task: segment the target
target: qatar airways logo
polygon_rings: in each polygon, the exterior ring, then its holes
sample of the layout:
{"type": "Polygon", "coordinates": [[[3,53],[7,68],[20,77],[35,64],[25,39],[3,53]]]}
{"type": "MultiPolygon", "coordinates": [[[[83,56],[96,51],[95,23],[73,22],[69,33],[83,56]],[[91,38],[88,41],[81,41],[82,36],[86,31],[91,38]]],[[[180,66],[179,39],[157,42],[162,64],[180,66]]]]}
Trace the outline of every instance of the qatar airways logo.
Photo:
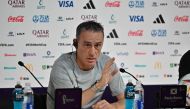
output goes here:
{"type": "Polygon", "coordinates": [[[174,1],[174,4],[179,8],[190,8],[190,0],[178,0],[174,1]]]}
{"type": "Polygon", "coordinates": [[[134,31],[130,30],[128,33],[128,36],[143,36],[143,30],[138,30],[134,31]]]}
{"type": "Polygon", "coordinates": [[[8,22],[24,22],[24,16],[20,16],[12,17],[14,16],[9,16],[8,18],[8,22]]]}
{"type": "Polygon", "coordinates": [[[189,20],[189,16],[177,16],[174,18],[174,22],[188,22],[189,20]]]}
{"type": "Polygon", "coordinates": [[[8,0],[8,4],[14,8],[24,8],[25,6],[25,0],[8,0]]]}
{"type": "Polygon", "coordinates": [[[49,37],[49,30],[34,30],[33,29],[32,34],[39,38],[45,38],[49,37]]]}
{"type": "Polygon", "coordinates": [[[116,1],[112,2],[111,1],[107,1],[105,4],[105,7],[120,7],[120,1],[116,1]]]}

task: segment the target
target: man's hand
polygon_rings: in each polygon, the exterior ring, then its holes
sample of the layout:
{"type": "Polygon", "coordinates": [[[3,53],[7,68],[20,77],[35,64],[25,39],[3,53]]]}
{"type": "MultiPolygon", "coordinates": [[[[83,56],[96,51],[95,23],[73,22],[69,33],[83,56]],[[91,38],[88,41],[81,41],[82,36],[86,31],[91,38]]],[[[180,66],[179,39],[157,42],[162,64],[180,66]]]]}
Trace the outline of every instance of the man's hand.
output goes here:
{"type": "Polygon", "coordinates": [[[116,107],[112,104],[111,104],[105,100],[102,100],[96,103],[96,104],[91,107],[94,109],[116,109],[116,107]]]}
{"type": "Polygon", "coordinates": [[[108,84],[109,81],[111,81],[113,76],[117,73],[118,73],[118,69],[113,69],[112,66],[114,63],[115,58],[114,57],[110,59],[106,62],[106,63],[103,69],[101,78],[97,84],[97,86],[102,87],[103,87],[108,84]]]}

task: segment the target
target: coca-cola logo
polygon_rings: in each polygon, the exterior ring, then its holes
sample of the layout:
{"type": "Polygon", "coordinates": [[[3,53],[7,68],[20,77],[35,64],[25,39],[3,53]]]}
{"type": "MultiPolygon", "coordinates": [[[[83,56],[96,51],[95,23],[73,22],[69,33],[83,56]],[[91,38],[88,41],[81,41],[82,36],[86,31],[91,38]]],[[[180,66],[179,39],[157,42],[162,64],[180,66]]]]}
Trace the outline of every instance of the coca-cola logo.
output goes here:
{"type": "Polygon", "coordinates": [[[8,22],[24,22],[24,16],[18,16],[16,17],[10,16],[9,15],[8,22]]]}
{"type": "Polygon", "coordinates": [[[105,7],[120,7],[120,1],[116,1],[112,2],[108,1],[105,3],[105,7]]]}
{"type": "Polygon", "coordinates": [[[143,36],[143,30],[139,30],[133,31],[130,30],[128,33],[128,36],[143,36]]]}
{"type": "Polygon", "coordinates": [[[188,22],[189,20],[189,16],[176,16],[174,19],[175,22],[188,22]]]}

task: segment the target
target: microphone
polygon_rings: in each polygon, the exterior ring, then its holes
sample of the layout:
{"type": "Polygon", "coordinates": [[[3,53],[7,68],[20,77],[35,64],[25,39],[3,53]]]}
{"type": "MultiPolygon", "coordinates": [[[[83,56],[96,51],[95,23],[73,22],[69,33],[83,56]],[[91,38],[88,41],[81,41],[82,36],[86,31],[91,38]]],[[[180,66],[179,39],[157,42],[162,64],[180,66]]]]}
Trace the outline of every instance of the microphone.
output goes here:
{"type": "Polygon", "coordinates": [[[137,81],[138,81],[138,79],[130,73],[126,71],[124,71],[126,70],[122,68],[118,69],[120,70],[120,72],[129,74],[131,76],[137,81]]]}
{"type": "MultiPolygon", "coordinates": [[[[39,81],[33,74],[24,64],[22,61],[19,61],[18,63],[22,68],[23,66],[26,70],[30,71],[29,72],[35,79],[40,85],[43,89],[44,87],[39,81]]],[[[47,93],[54,102],[54,99],[47,90],[47,93]]]]}

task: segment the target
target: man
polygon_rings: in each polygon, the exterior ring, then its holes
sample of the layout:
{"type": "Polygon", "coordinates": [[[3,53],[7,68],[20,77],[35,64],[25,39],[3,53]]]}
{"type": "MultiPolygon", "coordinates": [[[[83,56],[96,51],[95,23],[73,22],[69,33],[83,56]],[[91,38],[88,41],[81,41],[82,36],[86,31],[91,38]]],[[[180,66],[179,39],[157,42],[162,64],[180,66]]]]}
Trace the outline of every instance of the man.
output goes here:
{"type": "MultiPolygon", "coordinates": [[[[94,21],[87,21],[79,24],[76,30],[76,39],[73,40],[73,44],[76,48],[76,52],[67,53],[60,56],[55,62],[52,69],[48,88],[48,92],[54,97],[55,89],[60,88],[68,88],[79,87],[83,89],[82,96],[82,109],[124,109],[124,84],[121,76],[114,62],[115,59],[107,56],[101,53],[102,48],[104,40],[104,30],[101,24],[94,21]],[[114,103],[110,103],[105,100],[101,100],[101,97],[108,84],[112,92],[112,95],[117,97],[118,101],[114,103]]],[[[54,103],[48,95],[47,100],[47,109],[54,109],[54,103]]]]}
{"type": "Polygon", "coordinates": [[[190,50],[189,50],[187,51],[183,54],[183,55],[180,60],[179,67],[178,72],[179,70],[179,78],[178,78],[180,86],[181,84],[183,85],[187,85],[187,89],[186,102],[186,106],[188,106],[189,108],[190,104],[190,50]]]}

